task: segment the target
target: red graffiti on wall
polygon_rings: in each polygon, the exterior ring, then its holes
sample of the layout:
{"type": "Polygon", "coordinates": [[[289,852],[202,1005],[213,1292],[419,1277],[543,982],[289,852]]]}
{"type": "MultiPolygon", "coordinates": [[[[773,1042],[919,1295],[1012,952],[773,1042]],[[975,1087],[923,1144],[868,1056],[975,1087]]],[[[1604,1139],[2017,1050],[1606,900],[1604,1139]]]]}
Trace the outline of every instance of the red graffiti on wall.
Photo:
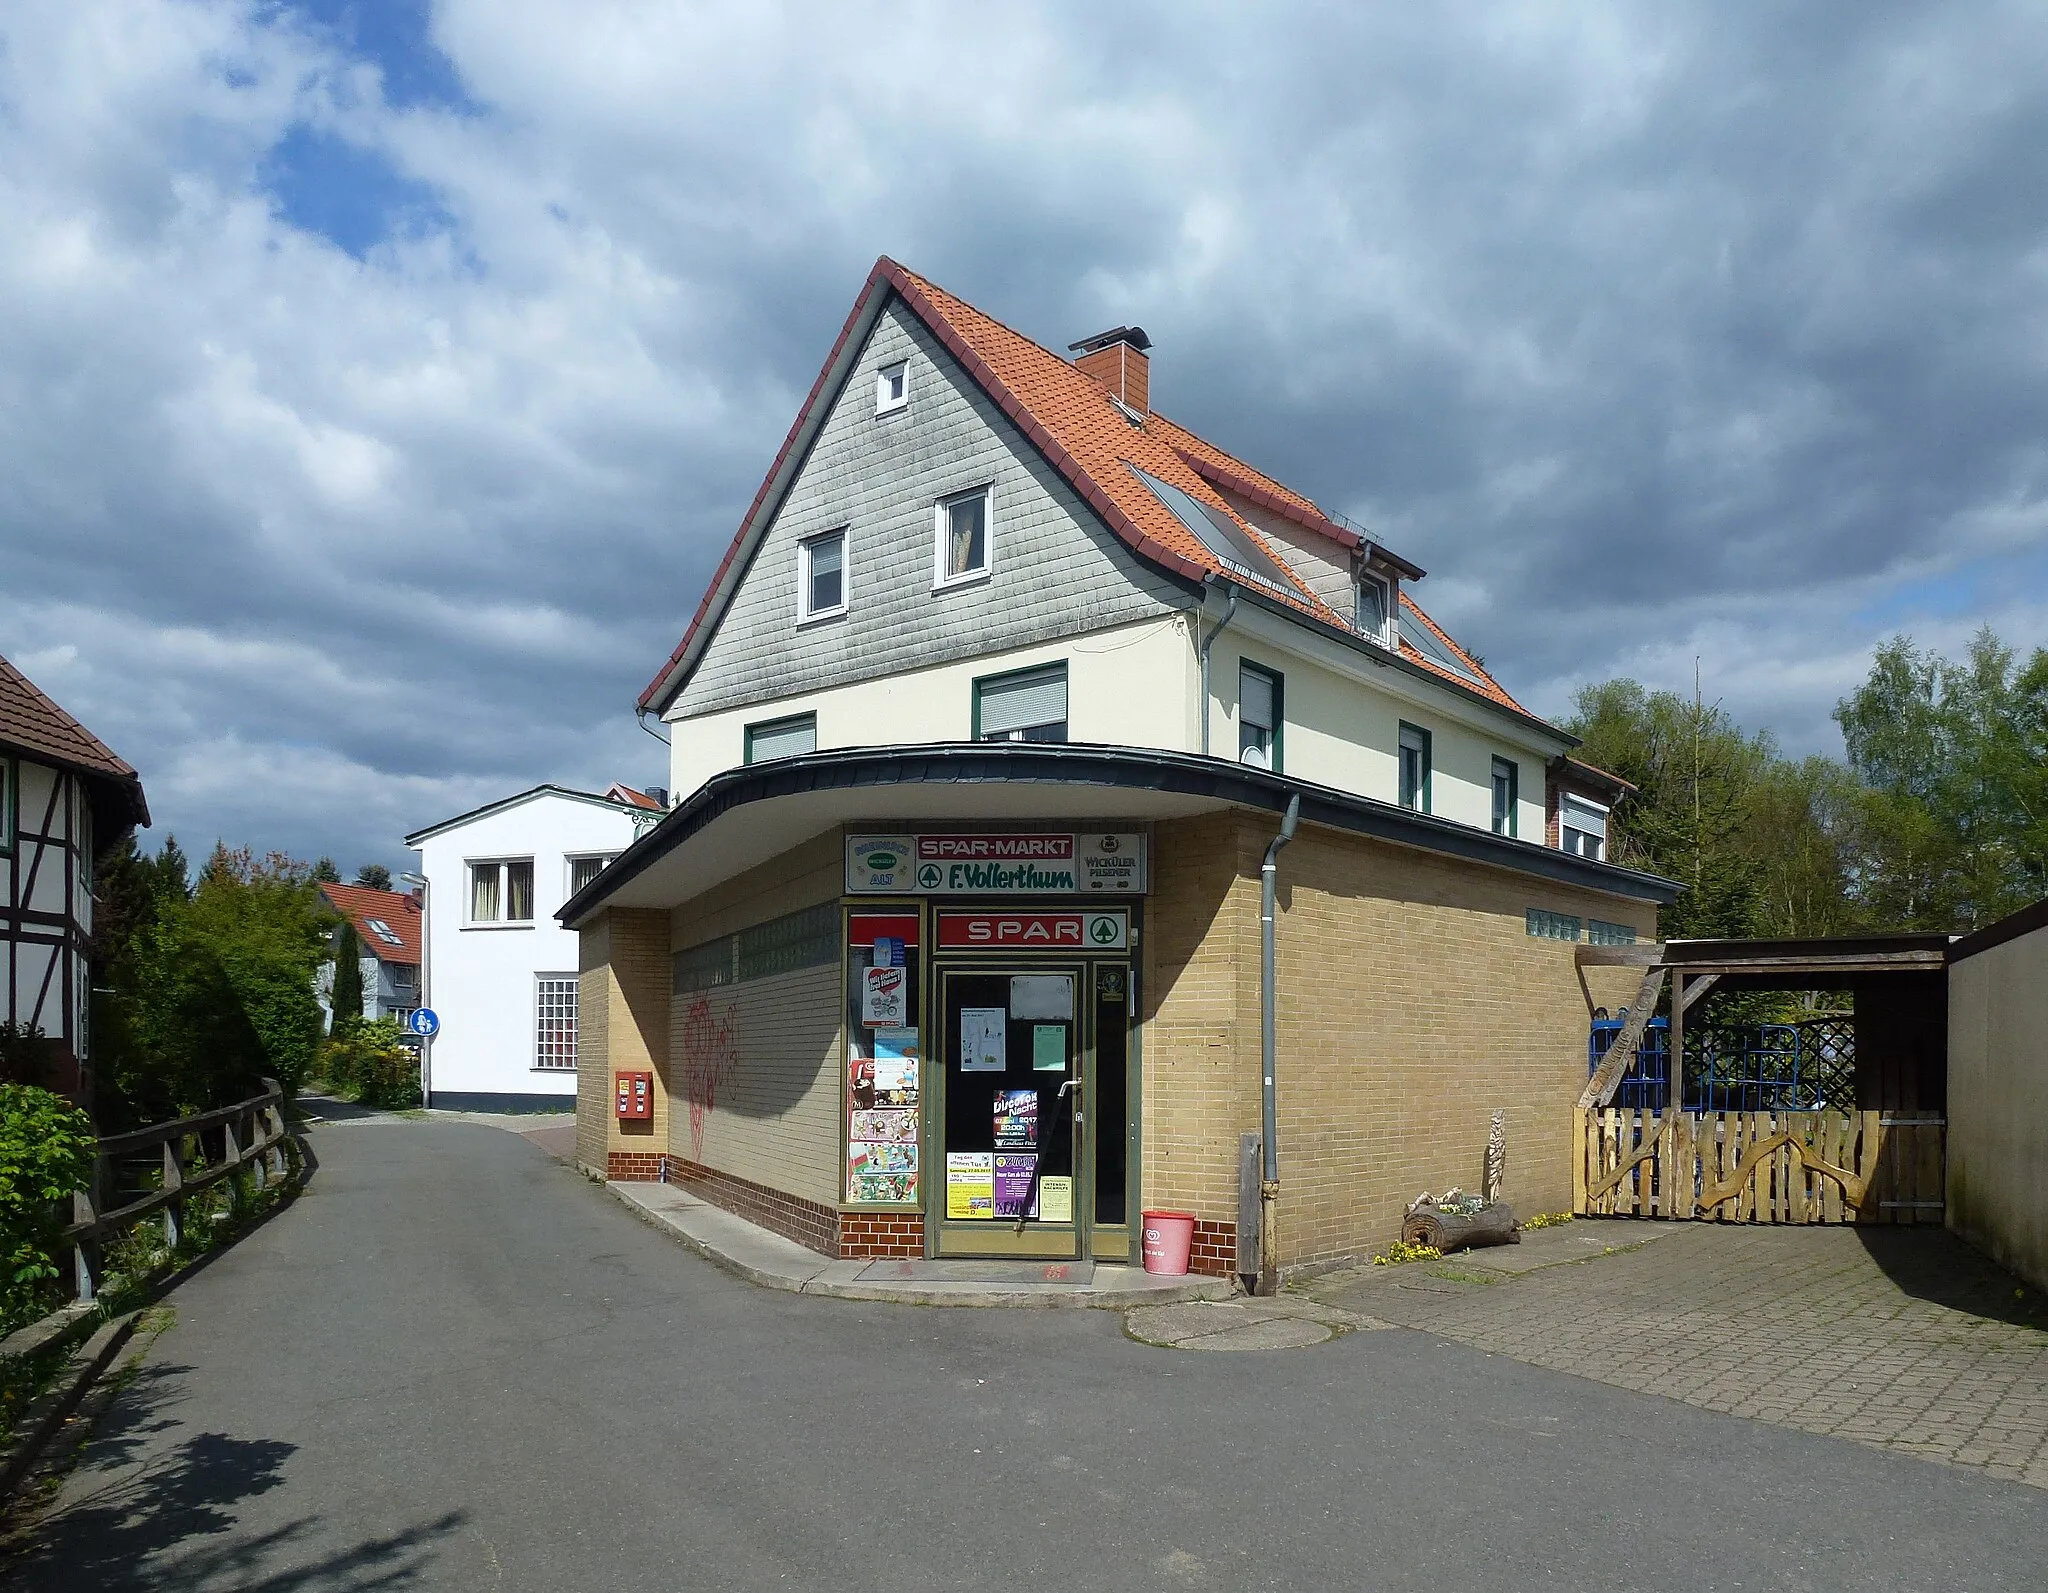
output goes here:
{"type": "Polygon", "coordinates": [[[685,1096],[688,1103],[692,1161],[702,1163],[705,1116],[714,1107],[718,1088],[729,1081],[737,1069],[736,1002],[722,1001],[715,1013],[708,996],[699,994],[684,1014],[680,1037],[681,1061],[685,1096]]]}

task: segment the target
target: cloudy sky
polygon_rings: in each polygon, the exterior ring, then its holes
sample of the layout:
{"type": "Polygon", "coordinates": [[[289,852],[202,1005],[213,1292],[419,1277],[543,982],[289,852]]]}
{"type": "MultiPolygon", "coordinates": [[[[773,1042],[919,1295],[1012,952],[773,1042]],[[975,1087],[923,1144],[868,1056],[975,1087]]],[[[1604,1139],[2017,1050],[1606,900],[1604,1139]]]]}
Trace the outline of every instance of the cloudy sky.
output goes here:
{"type": "Polygon", "coordinates": [[[1417,595],[1539,712],[1565,713],[1577,683],[1619,674],[1706,690],[1796,751],[1837,749],[1829,710],[1898,630],[1953,651],[1985,620],[2028,647],[2048,634],[2048,12],[2040,5],[1240,5],[881,5],[643,0],[74,0],[9,7],[0,31],[0,648],[141,769],[162,832],[405,865],[404,831],[536,780],[659,782],[664,751],[634,725],[632,699],[672,646],[876,255],[885,251],[1051,346],[1129,320],[1152,333],[1157,407],[1358,520],[1433,572],[1417,595]]]}

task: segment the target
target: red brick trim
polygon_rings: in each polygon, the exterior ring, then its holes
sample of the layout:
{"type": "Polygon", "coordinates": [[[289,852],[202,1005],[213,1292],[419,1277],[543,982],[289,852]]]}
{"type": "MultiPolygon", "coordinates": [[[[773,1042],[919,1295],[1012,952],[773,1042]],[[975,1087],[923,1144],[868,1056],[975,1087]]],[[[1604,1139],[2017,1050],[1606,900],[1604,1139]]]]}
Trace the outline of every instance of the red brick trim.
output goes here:
{"type": "Polygon", "coordinates": [[[661,1181],[664,1157],[659,1153],[614,1150],[607,1153],[606,1175],[607,1181],[661,1181]]]}
{"type": "Polygon", "coordinates": [[[919,1259],[925,1255],[924,1221],[921,1212],[864,1212],[842,1212],[839,1217],[839,1254],[843,1257],[875,1257],[895,1259],[919,1259]]]}
{"type": "Polygon", "coordinates": [[[1195,1223],[1190,1256],[1190,1272],[1198,1275],[1228,1277],[1236,1272],[1236,1230],[1234,1222],[1217,1222],[1199,1219],[1195,1223]]]}
{"type": "Polygon", "coordinates": [[[684,1187],[705,1200],[828,1257],[839,1257],[839,1214],[835,1209],[671,1154],[665,1158],[665,1181],[684,1187]]]}

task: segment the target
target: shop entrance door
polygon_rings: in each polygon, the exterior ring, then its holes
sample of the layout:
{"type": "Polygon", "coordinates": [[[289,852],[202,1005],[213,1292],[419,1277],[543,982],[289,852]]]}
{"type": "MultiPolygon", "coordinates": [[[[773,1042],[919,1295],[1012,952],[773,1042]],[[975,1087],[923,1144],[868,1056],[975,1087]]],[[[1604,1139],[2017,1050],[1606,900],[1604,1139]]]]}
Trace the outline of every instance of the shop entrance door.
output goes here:
{"type": "Polygon", "coordinates": [[[936,1114],[940,1149],[931,1199],[940,1255],[985,1255],[1077,1259],[1085,1254],[1088,1225],[1086,1069],[1083,1010],[1087,968],[1034,959],[1026,962],[939,967],[935,997],[943,1060],[936,1114]]]}

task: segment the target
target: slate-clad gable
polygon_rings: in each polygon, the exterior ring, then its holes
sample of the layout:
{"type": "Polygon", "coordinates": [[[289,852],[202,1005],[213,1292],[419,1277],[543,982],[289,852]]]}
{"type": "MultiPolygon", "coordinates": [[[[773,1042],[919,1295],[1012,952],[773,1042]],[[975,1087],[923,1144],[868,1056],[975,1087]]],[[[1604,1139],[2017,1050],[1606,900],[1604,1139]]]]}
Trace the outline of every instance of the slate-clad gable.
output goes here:
{"type": "Polygon", "coordinates": [[[696,668],[667,715],[681,718],[1094,631],[1192,606],[1196,594],[1130,554],[899,300],[884,309],[696,668]],[[993,485],[992,574],[986,582],[933,593],[933,512],[939,498],[984,485],[993,485]],[[807,536],[847,528],[847,616],[797,626],[798,544],[807,536]],[[876,416],[875,372],[900,359],[909,363],[909,404],[902,411],[876,416]]]}

